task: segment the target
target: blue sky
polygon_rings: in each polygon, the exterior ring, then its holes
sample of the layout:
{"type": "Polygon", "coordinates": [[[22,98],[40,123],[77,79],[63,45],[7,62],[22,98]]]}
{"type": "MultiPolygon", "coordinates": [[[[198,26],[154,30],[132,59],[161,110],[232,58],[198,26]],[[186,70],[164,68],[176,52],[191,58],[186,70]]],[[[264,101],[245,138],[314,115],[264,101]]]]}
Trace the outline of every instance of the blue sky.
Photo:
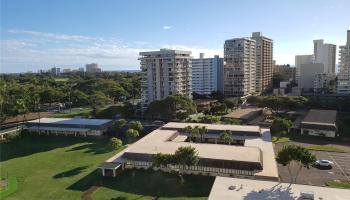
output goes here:
{"type": "Polygon", "coordinates": [[[87,63],[96,62],[105,70],[139,69],[138,51],[155,50],[161,48],[173,48],[191,50],[194,57],[198,57],[199,52],[205,52],[207,56],[223,55],[223,44],[225,39],[250,36],[253,31],[261,31],[266,36],[274,39],[274,57],[278,64],[294,64],[294,55],[299,54],[313,54],[313,39],[325,39],[325,42],[343,45],[346,41],[346,30],[350,28],[350,0],[344,0],[250,0],[147,0],[41,0],[1,0],[1,72],[22,72],[30,70],[47,69],[54,66],[65,68],[75,68],[82,67],[87,63]]]}

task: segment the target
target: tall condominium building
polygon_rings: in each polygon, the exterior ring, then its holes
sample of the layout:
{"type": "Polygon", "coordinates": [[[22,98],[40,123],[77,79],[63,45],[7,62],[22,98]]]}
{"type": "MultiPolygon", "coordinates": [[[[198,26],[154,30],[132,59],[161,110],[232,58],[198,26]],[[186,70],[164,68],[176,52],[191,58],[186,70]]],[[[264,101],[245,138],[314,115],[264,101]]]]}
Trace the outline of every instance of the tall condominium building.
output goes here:
{"type": "Polygon", "coordinates": [[[256,42],[256,93],[260,93],[264,91],[272,86],[273,66],[273,40],[263,36],[261,32],[254,32],[252,33],[252,37],[256,42]]]}
{"type": "Polygon", "coordinates": [[[256,40],[249,38],[236,38],[234,39],[226,40],[224,46],[224,94],[227,96],[245,96],[252,93],[255,93],[256,89],[256,40]]]}
{"type": "Polygon", "coordinates": [[[337,93],[350,94],[350,30],[347,30],[347,41],[346,45],[342,46],[340,46],[339,57],[339,69],[338,76],[337,93]]]}
{"type": "Polygon", "coordinates": [[[222,78],[223,74],[223,58],[219,58],[219,56],[214,56],[214,58],[204,58],[204,53],[200,53],[200,57],[197,59],[192,59],[192,91],[198,94],[207,95],[214,91],[219,91],[223,92],[223,82],[222,78]]]}
{"type": "Polygon", "coordinates": [[[55,76],[59,76],[61,72],[61,69],[57,67],[54,67],[50,69],[50,73],[55,76]]]}
{"type": "Polygon", "coordinates": [[[160,51],[141,52],[139,53],[140,57],[139,58],[142,72],[141,91],[142,104],[143,108],[147,108],[148,104],[155,100],[160,100],[170,95],[175,94],[179,94],[191,97],[192,89],[191,51],[174,50],[164,49],[160,49],[160,51]]]}
{"type": "Polygon", "coordinates": [[[98,73],[102,71],[101,68],[98,67],[98,64],[94,63],[90,63],[92,64],[86,64],[86,72],[89,73],[98,73]]]}
{"type": "Polygon", "coordinates": [[[296,79],[298,82],[300,75],[300,69],[302,64],[305,64],[314,63],[314,55],[296,55],[295,58],[296,75],[296,79]]]}
{"type": "Polygon", "coordinates": [[[324,73],[328,74],[331,76],[335,75],[336,57],[336,45],[332,44],[327,44],[322,40],[314,40],[314,52],[315,62],[318,63],[323,63],[324,65],[324,73]]]}

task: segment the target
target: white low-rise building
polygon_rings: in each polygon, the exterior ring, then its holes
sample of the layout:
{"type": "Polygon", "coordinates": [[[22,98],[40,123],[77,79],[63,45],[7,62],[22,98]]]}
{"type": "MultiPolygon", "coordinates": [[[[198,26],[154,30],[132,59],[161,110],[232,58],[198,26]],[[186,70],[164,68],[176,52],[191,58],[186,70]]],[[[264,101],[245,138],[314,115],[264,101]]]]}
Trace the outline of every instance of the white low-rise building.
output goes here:
{"type": "Polygon", "coordinates": [[[321,136],[334,138],[336,136],[337,130],[336,120],[337,116],[337,111],[333,110],[317,110],[311,109],[302,121],[300,125],[301,134],[304,135],[321,136]]]}

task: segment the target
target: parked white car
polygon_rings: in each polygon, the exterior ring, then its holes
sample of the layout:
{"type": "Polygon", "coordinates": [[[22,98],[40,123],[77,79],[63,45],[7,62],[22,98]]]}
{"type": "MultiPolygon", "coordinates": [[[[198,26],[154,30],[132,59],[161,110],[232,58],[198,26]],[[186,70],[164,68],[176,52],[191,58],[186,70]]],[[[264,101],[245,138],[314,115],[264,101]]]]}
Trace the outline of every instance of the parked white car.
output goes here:
{"type": "Polygon", "coordinates": [[[327,167],[331,167],[334,163],[332,161],[326,160],[317,160],[315,164],[318,166],[327,167]]]}

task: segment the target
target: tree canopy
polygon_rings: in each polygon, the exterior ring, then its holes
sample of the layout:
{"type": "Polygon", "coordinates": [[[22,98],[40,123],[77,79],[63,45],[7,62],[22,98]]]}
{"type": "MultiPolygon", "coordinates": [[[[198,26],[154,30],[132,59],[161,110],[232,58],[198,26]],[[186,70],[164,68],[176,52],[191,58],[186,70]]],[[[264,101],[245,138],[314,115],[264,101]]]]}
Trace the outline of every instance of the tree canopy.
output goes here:
{"type": "Polygon", "coordinates": [[[307,149],[303,147],[296,145],[285,145],[278,153],[276,159],[276,161],[284,166],[287,166],[291,179],[292,184],[293,182],[295,183],[299,174],[303,167],[309,169],[316,161],[316,157],[307,149]],[[295,175],[292,174],[291,167],[294,164],[298,165],[295,175]]]}
{"type": "Polygon", "coordinates": [[[182,120],[188,117],[189,113],[190,114],[196,113],[196,107],[192,100],[187,97],[181,95],[175,94],[177,95],[171,95],[162,100],[158,100],[151,102],[146,111],[146,116],[152,118],[159,118],[167,120],[182,120]]]}

